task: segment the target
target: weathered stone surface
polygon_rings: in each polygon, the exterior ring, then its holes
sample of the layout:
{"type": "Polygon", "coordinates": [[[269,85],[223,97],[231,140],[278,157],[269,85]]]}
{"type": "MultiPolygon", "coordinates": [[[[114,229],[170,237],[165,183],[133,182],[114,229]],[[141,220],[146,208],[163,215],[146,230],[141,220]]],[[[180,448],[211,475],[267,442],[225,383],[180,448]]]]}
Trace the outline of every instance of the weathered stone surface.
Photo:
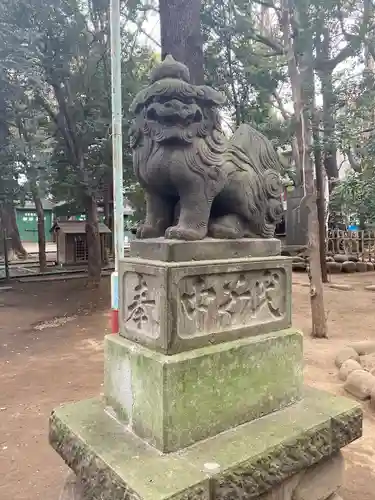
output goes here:
{"type": "Polygon", "coordinates": [[[364,340],[362,341],[352,342],[350,345],[360,356],[365,355],[371,354],[375,352],[375,341],[373,340],[364,340]]]}
{"type": "Polygon", "coordinates": [[[88,496],[87,490],[85,493],[85,488],[82,482],[74,473],[70,473],[65,483],[61,494],[58,500],[93,500],[92,495],[88,496]]]}
{"type": "Polygon", "coordinates": [[[359,356],[357,352],[351,347],[347,346],[347,347],[342,348],[336,356],[335,361],[336,365],[339,369],[344,362],[345,361],[349,359],[353,359],[359,362],[359,356]]]}
{"type": "Polygon", "coordinates": [[[337,453],[331,457],[322,461],[315,465],[302,471],[302,472],[293,476],[274,489],[270,492],[260,497],[259,500],[326,500],[339,489],[342,483],[344,468],[344,460],[341,453],[337,453]]]}
{"type": "Polygon", "coordinates": [[[349,374],[347,379],[344,385],[344,389],[351,394],[361,400],[364,400],[370,398],[371,392],[375,386],[375,378],[370,372],[363,370],[356,370],[349,374]]]}
{"type": "Polygon", "coordinates": [[[346,273],[352,273],[356,272],[356,263],[351,261],[347,261],[342,264],[342,271],[346,273]]]}
{"type": "Polygon", "coordinates": [[[155,239],[137,240],[133,240],[130,245],[131,251],[131,257],[149,260],[156,260],[166,262],[188,262],[186,261],[216,260],[232,258],[263,257],[278,256],[281,252],[281,242],[277,239],[259,239],[255,238],[251,239],[245,238],[241,239],[229,240],[206,238],[200,241],[192,241],[170,240],[163,238],[153,238],[155,239]]]}
{"type": "Polygon", "coordinates": [[[342,263],[349,261],[349,256],[345,254],[335,254],[333,257],[335,261],[335,262],[342,263]]]}
{"type": "Polygon", "coordinates": [[[293,494],[298,484],[299,483],[304,472],[302,472],[292,476],[292,477],[281,483],[281,485],[274,488],[272,490],[257,498],[257,500],[293,500],[293,494]]]}
{"type": "Polygon", "coordinates": [[[313,388],[306,388],[305,391],[306,396],[314,399],[316,406],[319,410],[327,415],[332,415],[332,410],[335,406],[336,415],[332,416],[331,424],[332,434],[332,447],[333,451],[338,451],[353,441],[361,437],[362,433],[362,424],[363,416],[361,406],[345,398],[331,396],[331,399],[327,399],[324,393],[313,388]]]}
{"type": "Polygon", "coordinates": [[[344,361],[341,366],[339,372],[339,376],[340,380],[345,381],[347,380],[348,375],[352,372],[356,370],[362,370],[362,368],[361,364],[357,361],[353,359],[349,359],[345,361],[344,361]]]}
{"type": "Polygon", "coordinates": [[[337,262],[327,262],[327,271],[332,274],[337,274],[342,272],[342,264],[337,262]]]}
{"type": "Polygon", "coordinates": [[[369,272],[374,271],[374,264],[370,262],[367,262],[367,271],[369,272]]]}
{"type": "Polygon", "coordinates": [[[340,488],[343,482],[344,464],[344,460],[341,453],[337,453],[328,459],[323,461],[316,465],[306,470],[300,482],[297,486],[293,497],[289,500],[326,500],[340,488]]]}
{"type": "Polygon", "coordinates": [[[57,409],[52,415],[50,421],[50,443],[87,486],[93,497],[105,500],[220,500],[226,499],[247,500],[256,499],[292,476],[330,456],[338,450],[337,445],[344,446],[361,435],[362,414],[359,406],[348,400],[309,389],[303,401],[285,409],[218,435],[179,452],[163,455],[137,438],[107,413],[102,402],[96,399],[73,404],[57,409]],[[220,472],[210,476],[204,464],[215,461],[220,467],[220,472]]]}
{"type": "Polygon", "coordinates": [[[105,340],[105,372],[104,391],[107,404],[113,408],[118,418],[128,423],[136,434],[162,451],[176,450],[235,426],[282,408],[302,398],[303,370],[302,335],[294,329],[274,333],[169,356],[155,352],[115,335],[108,335],[105,340]]]}
{"type": "Polygon", "coordinates": [[[120,265],[120,335],[165,353],[170,354],[190,349],[273,331],[289,327],[291,323],[291,259],[286,257],[228,259],[224,261],[199,261],[195,263],[165,263],[140,259],[124,259],[120,265]]]}
{"type": "Polygon", "coordinates": [[[367,272],[367,263],[365,262],[356,262],[356,271],[359,272],[367,272]]]}

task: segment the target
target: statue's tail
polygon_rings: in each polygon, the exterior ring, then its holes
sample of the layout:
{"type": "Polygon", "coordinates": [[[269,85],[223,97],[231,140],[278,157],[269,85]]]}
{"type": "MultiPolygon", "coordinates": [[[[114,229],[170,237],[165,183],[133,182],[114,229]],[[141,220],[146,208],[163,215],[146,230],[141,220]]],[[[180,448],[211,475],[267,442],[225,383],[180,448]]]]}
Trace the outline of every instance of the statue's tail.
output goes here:
{"type": "Polygon", "coordinates": [[[274,236],[275,225],[281,220],[283,209],[281,198],[282,191],[281,172],[281,162],[271,143],[265,136],[249,125],[243,123],[231,138],[228,153],[230,156],[230,161],[234,163],[237,169],[249,172],[248,178],[251,183],[249,190],[252,194],[250,201],[249,212],[253,214],[257,223],[259,234],[266,238],[274,236]]]}

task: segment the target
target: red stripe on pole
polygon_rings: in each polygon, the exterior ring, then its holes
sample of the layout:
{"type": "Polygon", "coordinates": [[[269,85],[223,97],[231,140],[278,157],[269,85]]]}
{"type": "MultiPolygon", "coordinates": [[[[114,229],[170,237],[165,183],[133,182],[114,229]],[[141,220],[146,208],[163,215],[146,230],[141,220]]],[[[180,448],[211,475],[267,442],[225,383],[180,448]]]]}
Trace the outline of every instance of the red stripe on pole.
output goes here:
{"type": "Polygon", "coordinates": [[[119,331],[119,311],[115,309],[111,309],[111,330],[113,334],[117,334],[119,331]]]}

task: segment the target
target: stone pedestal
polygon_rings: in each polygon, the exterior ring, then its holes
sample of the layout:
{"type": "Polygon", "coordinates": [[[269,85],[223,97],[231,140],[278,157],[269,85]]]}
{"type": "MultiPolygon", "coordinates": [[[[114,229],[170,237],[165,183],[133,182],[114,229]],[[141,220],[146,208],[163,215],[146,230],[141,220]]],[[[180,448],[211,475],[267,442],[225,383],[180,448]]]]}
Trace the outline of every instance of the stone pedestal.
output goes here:
{"type": "Polygon", "coordinates": [[[350,401],[303,387],[302,335],[291,327],[291,260],[279,256],[280,246],[277,240],[255,240],[180,242],[161,239],[133,242],[130,257],[120,264],[120,334],[105,338],[105,372],[103,397],[62,407],[52,414],[50,424],[50,442],[76,474],[85,498],[107,500],[196,500],[200,499],[331,500],[341,483],[343,464],[340,448],[361,436],[362,416],[360,408],[350,401]]]}

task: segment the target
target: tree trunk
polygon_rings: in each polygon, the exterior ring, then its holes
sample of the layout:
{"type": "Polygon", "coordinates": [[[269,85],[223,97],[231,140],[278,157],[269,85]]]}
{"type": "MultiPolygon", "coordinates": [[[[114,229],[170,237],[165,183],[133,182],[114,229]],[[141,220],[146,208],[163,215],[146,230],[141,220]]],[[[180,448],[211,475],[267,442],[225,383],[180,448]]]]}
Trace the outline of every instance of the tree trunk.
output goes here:
{"type": "Polygon", "coordinates": [[[319,227],[319,232],[320,264],[323,284],[328,282],[326,259],[326,242],[325,209],[325,200],[324,179],[322,170],[323,166],[322,163],[321,144],[319,134],[319,121],[316,115],[315,109],[312,110],[313,115],[312,124],[312,131],[314,150],[315,169],[317,196],[317,212],[319,227]]]}
{"type": "MultiPolygon", "coordinates": [[[[323,101],[324,159],[324,165],[327,175],[329,183],[329,193],[333,190],[335,183],[334,181],[339,178],[337,158],[337,149],[335,141],[335,122],[334,117],[335,109],[335,94],[332,81],[334,66],[323,63],[323,69],[318,72],[321,83],[321,90],[323,101]]],[[[324,62],[329,61],[331,49],[331,36],[328,27],[322,28],[321,36],[317,41],[317,58],[324,62]]]]}
{"type": "Polygon", "coordinates": [[[21,241],[17,224],[15,210],[12,203],[4,202],[0,207],[0,226],[6,230],[7,237],[10,242],[9,248],[13,250],[19,259],[27,259],[27,253],[23,246],[21,241]]]}
{"type": "Polygon", "coordinates": [[[162,60],[170,53],[177,61],[184,63],[189,68],[190,72],[191,82],[195,84],[203,84],[204,80],[203,51],[203,40],[201,30],[201,0],[159,0],[160,21],[161,33],[162,60]]]}
{"type": "Polygon", "coordinates": [[[99,229],[99,224],[96,201],[93,196],[87,196],[86,201],[86,214],[87,218],[86,223],[86,233],[88,253],[88,285],[94,287],[98,287],[100,283],[102,263],[100,238],[99,229]]]}
{"type": "Polygon", "coordinates": [[[38,242],[39,266],[41,273],[45,272],[47,268],[46,249],[45,227],[44,216],[44,211],[42,203],[36,186],[33,186],[32,189],[33,200],[36,208],[37,218],[38,242]]]}
{"type": "Polygon", "coordinates": [[[298,18],[305,21],[302,26],[296,26],[297,22],[296,17],[293,17],[295,6],[292,0],[282,0],[282,16],[281,21],[283,33],[283,40],[287,53],[288,69],[291,83],[295,116],[297,123],[297,139],[302,148],[300,152],[304,179],[304,185],[306,205],[308,209],[308,240],[310,295],[312,319],[312,337],[327,338],[327,333],[322,279],[320,265],[319,230],[313,165],[311,158],[312,134],[312,121],[311,117],[313,89],[310,85],[313,81],[312,70],[312,38],[309,46],[306,12],[298,12],[298,18]],[[303,40],[296,39],[303,33],[303,40]],[[304,52],[300,54],[303,45],[304,52]]]}
{"type": "Polygon", "coordinates": [[[323,118],[324,140],[324,165],[329,181],[329,188],[331,192],[339,175],[338,171],[337,154],[337,149],[335,141],[335,124],[333,116],[334,116],[334,102],[335,96],[332,81],[332,73],[325,73],[320,76],[323,101],[323,118]]]}

